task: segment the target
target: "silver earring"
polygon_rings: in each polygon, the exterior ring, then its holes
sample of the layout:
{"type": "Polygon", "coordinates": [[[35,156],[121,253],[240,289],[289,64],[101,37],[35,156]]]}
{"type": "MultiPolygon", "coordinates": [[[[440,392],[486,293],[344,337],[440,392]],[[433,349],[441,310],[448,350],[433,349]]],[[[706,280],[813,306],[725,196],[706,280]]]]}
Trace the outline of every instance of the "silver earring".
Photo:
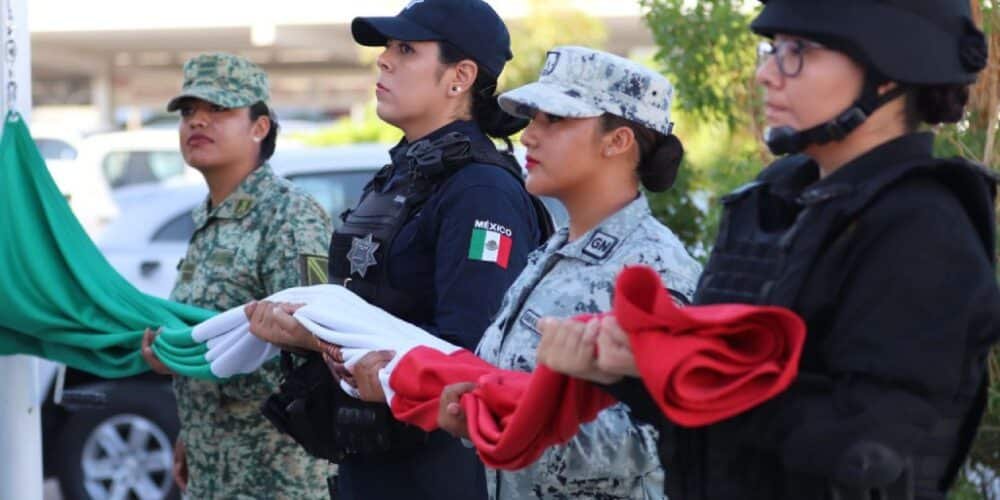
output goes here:
{"type": "Polygon", "coordinates": [[[253,137],[253,142],[258,143],[260,143],[262,140],[262,138],[257,137],[253,137]]]}
{"type": "Polygon", "coordinates": [[[459,87],[456,86],[452,87],[453,92],[458,92],[462,89],[459,87]]]}

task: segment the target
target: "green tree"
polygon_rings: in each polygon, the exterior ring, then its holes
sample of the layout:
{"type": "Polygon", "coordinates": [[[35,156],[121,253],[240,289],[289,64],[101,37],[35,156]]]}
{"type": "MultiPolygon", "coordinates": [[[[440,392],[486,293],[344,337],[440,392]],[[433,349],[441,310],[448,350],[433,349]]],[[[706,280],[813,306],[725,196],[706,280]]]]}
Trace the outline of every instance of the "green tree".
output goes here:
{"type": "Polygon", "coordinates": [[[771,158],[760,145],[760,94],[754,82],[756,38],[747,27],[755,12],[744,8],[744,0],[639,0],[658,49],[655,58],[656,68],[669,77],[676,90],[675,114],[679,125],[674,129],[685,145],[686,153],[682,171],[685,175],[672,191],[651,197],[655,214],[677,232],[695,255],[705,257],[715,237],[719,215],[718,198],[752,178],[771,158]],[[697,214],[686,210],[666,210],[673,202],[701,206],[697,214]]]}
{"type": "Polygon", "coordinates": [[[507,65],[500,79],[500,89],[512,89],[536,80],[545,61],[547,52],[553,47],[561,45],[579,45],[601,49],[607,38],[607,28],[601,20],[573,7],[568,0],[530,0],[528,14],[523,18],[509,23],[513,58],[507,65]]]}

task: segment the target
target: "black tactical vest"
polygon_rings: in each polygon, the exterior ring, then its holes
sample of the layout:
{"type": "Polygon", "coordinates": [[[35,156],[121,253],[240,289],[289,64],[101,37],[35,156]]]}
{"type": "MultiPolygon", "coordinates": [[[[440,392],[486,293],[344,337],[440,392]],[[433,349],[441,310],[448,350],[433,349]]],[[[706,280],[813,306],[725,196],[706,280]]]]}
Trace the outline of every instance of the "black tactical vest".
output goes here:
{"type": "MultiPolygon", "coordinates": [[[[695,304],[736,303],[778,305],[793,309],[809,324],[817,313],[809,294],[838,295],[840,283],[824,283],[823,290],[803,290],[816,261],[849,246],[852,222],[884,192],[901,181],[917,176],[932,178],[948,187],[961,201],[979,235],[991,263],[994,259],[993,207],[995,185],[991,175],[979,166],[960,160],[927,159],[917,162],[886,166],[861,186],[826,183],[806,188],[817,179],[818,171],[805,156],[793,156],[776,162],[752,182],[723,198],[724,212],[716,244],[700,281],[695,297],[695,304]],[[984,195],[988,184],[989,198],[984,195]]],[[[667,440],[682,471],[674,471],[684,498],[836,498],[845,500],[881,498],[888,500],[913,498],[914,489],[930,491],[944,478],[953,477],[960,464],[954,460],[967,454],[986,396],[984,384],[970,418],[942,419],[925,441],[923,456],[891,458],[901,460],[905,473],[900,481],[876,494],[864,487],[832,483],[826,478],[785,477],[778,466],[765,465],[771,460],[762,453],[737,444],[752,430],[752,418],[736,418],[702,429],[672,428],[673,438],[667,440]],[[754,495],[741,490],[754,484],[754,495]]],[[[821,373],[801,372],[789,392],[802,387],[833,383],[821,373]]],[[[862,463],[894,452],[861,447],[857,460],[862,463]]]]}
{"type": "MultiPolygon", "coordinates": [[[[390,283],[386,261],[394,240],[402,228],[451,175],[470,163],[493,165],[503,169],[523,183],[522,170],[512,155],[499,152],[490,142],[475,143],[462,133],[451,132],[435,140],[424,140],[413,143],[401,157],[407,164],[391,164],[381,169],[367,185],[357,207],[342,214],[343,225],[333,234],[330,246],[328,272],[331,283],[341,284],[369,302],[398,317],[411,317],[417,304],[415,298],[394,288],[390,283]],[[395,171],[405,167],[410,173],[406,182],[397,182],[386,188],[395,171]]],[[[261,410],[280,431],[291,436],[311,454],[337,463],[352,456],[381,457],[401,457],[420,449],[427,441],[427,434],[417,428],[394,420],[385,403],[367,403],[348,396],[341,391],[320,357],[313,354],[302,366],[294,367],[287,354],[283,352],[286,380],[279,393],[271,396],[261,410]]],[[[555,231],[551,217],[538,197],[531,196],[543,242],[555,231]]]]}
{"type": "MultiPolygon", "coordinates": [[[[411,144],[405,154],[405,160],[410,165],[389,165],[383,168],[366,187],[362,198],[357,207],[342,214],[343,225],[333,234],[329,254],[328,271],[331,283],[342,284],[369,302],[401,318],[410,317],[416,304],[413,297],[394,288],[390,282],[388,274],[387,256],[397,235],[402,228],[446,179],[463,166],[470,163],[494,165],[502,168],[523,183],[521,168],[512,155],[499,152],[490,143],[473,143],[467,136],[453,131],[434,141],[424,140],[411,144]],[[383,188],[397,168],[409,168],[411,173],[409,182],[397,182],[387,189],[383,188]]],[[[539,199],[532,197],[544,239],[553,232],[551,218],[539,199]]]]}

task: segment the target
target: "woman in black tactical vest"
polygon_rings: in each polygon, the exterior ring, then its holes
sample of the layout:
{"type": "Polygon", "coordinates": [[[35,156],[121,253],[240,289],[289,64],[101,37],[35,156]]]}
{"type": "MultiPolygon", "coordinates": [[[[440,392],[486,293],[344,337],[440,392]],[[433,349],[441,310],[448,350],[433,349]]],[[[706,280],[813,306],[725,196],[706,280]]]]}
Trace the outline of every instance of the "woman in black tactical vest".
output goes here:
{"type": "MultiPolygon", "coordinates": [[[[994,273],[994,178],[979,166],[960,159],[943,160],[932,157],[933,134],[919,131],[920,126],[961,120],[971,84],[987,61],[984,37],[971,20],[968,0],[769,0],[751,28],[770,40],[761,43],[757,79],[766,89],[767,144],[775,154],[784,155],[749,184],[724,198],[725,210],[718,239],[695,296],[696,304],[735,302],[789,306],[807,321],[808,333],[797,379],[785,393],[735,418],[695,430],[668,424],[634,377],[609,388],[638,414],[661,424],[661,456],[667,471],[668,493],[673,500],[734,499],[944,499],[966,455],[983,410],[987,381],[985,358],[1000,334],[1000,297],[994,273]]],[[[637,375],[626,337],[611,321],[599,333],[598,364],[607,374],[637,375]]]]}
{"type": "MultiPolygon", "coordinates": [[[[551,234],[551,223],[543,207],[525,191],[520,167],[511,155],[498,152],[489,137],[504,138],[522,129],[528,122],[502,112],[495,97],[497,78],[511,56],[508,30],[495,12],[482,0],[414,0],[395,17],[354,19],[351,32],[360,45],[386,47],[378,58],[377,111],[381,119],[401,129],[406,137],[390,151],[392,162],[371,180],[359,205],[342,216],[344,225],[333,234],[329,256],[329,281],[342,284],[370,302],[454,344],[474,350],[507,289],[525,265],[527,254],[551,234]],[[493,232],[503,237],[481,242],[474,236],[493,232]]],[[[427,435],[393,420],[384,403],[366,403],[338,394],[330,414],[316,426],[303,432],[293,421],[295,408],[321,408],[325,405],[280,396],[264,411],[308,448],[339,462],[338,479],[330,485],[337,499],[485,499],[484,469],[473,451],[442,431],[427,435]],[[324,434],[330,443],[315,443],[324,434]]],[[[323,349],[288,313],[295,308],[261,303],[253,310],[252,331],[263,339],[313,350],[323,349]]],[[[383,364],[389,359],[375,352],[359,364],[383,364]]]]}

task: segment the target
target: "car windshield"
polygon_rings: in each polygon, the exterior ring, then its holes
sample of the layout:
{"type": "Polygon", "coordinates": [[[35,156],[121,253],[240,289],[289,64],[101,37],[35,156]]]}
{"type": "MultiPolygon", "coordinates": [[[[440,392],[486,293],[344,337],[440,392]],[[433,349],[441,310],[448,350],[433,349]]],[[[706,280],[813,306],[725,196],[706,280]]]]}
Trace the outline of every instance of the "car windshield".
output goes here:
{"type": "Polygon", "coordinates": [[[77,151],[72,145],[65,141],[57,139],[45,138],[35,138],[35,143],[43,158],[47,160],[75,160],[77,156],[77,151]]]}
{"type": "Polygon", "coordinates": [[[102,168],[105,176],[112,188],[118,188],[131,185],[162,181],[171,178],[184,175],[185,164],[182,156],[179,151],[115,151],[107,154],[102,163],[102,168]]]}
{"type": "Polygon", "coordinates": [[[373,172],[369,170],[358,170],[354,171],[326,172],[320,173],[295,175],[289,176],[290,180],[314,197],[331,217],[335,229],[340,227],[342,223],[339,217],[341,213],[357,204],[366,183],[372,178],[373,172]]]}

